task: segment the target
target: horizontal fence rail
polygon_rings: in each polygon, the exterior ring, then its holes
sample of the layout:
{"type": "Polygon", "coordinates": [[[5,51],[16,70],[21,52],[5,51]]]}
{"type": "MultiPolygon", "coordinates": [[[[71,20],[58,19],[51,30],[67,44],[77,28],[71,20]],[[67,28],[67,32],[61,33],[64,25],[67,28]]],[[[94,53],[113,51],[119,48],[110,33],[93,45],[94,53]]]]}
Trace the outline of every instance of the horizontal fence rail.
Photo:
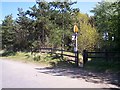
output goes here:
{"type": "MultiPolygon", "coordinates": [[[[57,54],[61,54],[60,55],[62,54],[60,52],[63,52],[61,51],[65,52],[73,53],[75,52],[64,50],[56,48],[40,48],[40,52],[45,53],[57,54]],[[59,51],[60,51],[59,53],[56,52],[59,51]]],[[[75,59],[75,56],[73,55],[64,54],[62,53],[63,56],[74,57],[75,59]]]]}
{"type": "Polygon", "coordinates": [[[120,52],[110,52],[106,51],[102,52],[104,51],[96,52],[89,52],[86,50],[84,50],[83,53],[83,63],[85,64],[88,60],[88,58],[103,58],[107,61],[109,61],[109,59],[111,59],[112,57],[112,59],[116,58],[120,58],[120,52]]]}
{"type": "Polygon", "coordinates": [[[79,65],[79,53],[78,52],[74,52],[66,50],[54,48],[40,48],[40,52],[45,53],[50,53],[51,55],[54,54],[60,55],[60,56],[63,60],[63,56],[64,56],[68,57],[69,61],[75,62],[76,67],[80,66],[79,65]],[[69,53],[75,54],[74,55],[70,55],[69,53]],[[67,53],[69,54],[67,54],[63,52],[69,52],[67,53]],[[74,60],[73,61],[73,59],[74,59],[74,60]]]}

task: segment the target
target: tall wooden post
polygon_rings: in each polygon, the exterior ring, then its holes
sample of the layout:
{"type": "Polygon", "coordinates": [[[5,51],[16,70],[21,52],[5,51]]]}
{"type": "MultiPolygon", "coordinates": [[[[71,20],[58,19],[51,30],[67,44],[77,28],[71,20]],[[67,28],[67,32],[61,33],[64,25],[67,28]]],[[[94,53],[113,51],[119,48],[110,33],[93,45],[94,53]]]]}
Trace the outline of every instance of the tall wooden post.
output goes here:
{"type": "Polygon", "coordinates": [[[83,50],[83,67],[85,65],[88,60],[88,55],[87,50],[83,50]]]}
{"type": "Polygon", "coordinates": [[[63,37],[62,35],[62,39],[61,50],[61,59],[63,59],[63,53],[64,46],[63,42],[64,44],[63,37]]]}
{"type": "Polygon", "coordinates": [[[75,52],[75,61],[76,67],[79,67],[79,52],[77,52],[79,51],[75,52]]]}
{"type": "Polygon", "coordinates": [[[74,47],[75,51],[74,49],[75,53],[75,62],[77,68],[79,65],[79,55],[78,50],[77,37],[77,33],[75,33],[75,49],[74,47]]]}
{"type": "Polygon", "coordinates": [[[75,45],[74,49],[75,55],[75,62],[77,68],[79,65],[79,57],[78,48],[77,37],[78,29],[77,25],[74,25],[74,29],[75,37],[75,45]]]}
{"type": "Polygon", "coordinates": [[[108,52],[109,51],[105,50],[105,58],[107,62],[108,60],[108,52]]]}

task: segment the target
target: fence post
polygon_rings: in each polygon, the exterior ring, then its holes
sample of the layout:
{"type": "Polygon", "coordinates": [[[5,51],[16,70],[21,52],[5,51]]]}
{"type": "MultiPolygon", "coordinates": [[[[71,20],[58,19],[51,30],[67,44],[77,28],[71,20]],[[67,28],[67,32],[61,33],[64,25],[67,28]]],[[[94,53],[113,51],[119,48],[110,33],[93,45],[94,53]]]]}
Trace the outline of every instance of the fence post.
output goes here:
{"type": "Polygon", "coordinates": [[[63,60],[63,49],[61,49],[61,57],[63,60]]]}
{"type": "Polygon", "coordinates": [[[83,67],[85,65],[88,60],[88,55],[87,50],[83,50],[83,67]]]}
{"type": "Polygon", "coordinates": [[[105,58],[107,62],[108,60],[108,53],[106,49],[105,51],[105,58]]]}
{"type": "Polygon", "coordinates": [[[51,48],[51,56],[53,53],[53,48],[51,48]]]}

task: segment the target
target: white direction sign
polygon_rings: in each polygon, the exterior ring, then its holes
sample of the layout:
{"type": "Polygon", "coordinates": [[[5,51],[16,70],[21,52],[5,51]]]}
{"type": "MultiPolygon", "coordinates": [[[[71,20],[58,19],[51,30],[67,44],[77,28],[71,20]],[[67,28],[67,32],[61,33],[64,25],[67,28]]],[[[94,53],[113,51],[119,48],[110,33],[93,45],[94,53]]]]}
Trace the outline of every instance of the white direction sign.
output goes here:
{"type": "Polygon", "coordinates": [[[72,40],[75,40],[75,35],[72,35],[72,40]]]}

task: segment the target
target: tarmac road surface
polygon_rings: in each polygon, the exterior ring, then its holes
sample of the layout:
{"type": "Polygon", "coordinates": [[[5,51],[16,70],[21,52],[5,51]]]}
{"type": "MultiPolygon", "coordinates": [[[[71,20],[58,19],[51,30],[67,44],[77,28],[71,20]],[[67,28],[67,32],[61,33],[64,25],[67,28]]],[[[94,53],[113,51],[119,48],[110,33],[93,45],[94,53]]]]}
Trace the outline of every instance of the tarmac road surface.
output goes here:
{"type": "Polygon", "coordinates": [[[62,75],[64,76],[50,74],[48,73],[41,73],[46,71],[44,68],[42,71],[43,66],[40,66],[32,64],[19,62],[14,61],[0,58],[0,64],[2,67],[2,88],[114,88],[117,86],[111,85],[110,85],[102,83],[95,83],[87,82],[83,79],[72,78],[62,75]],[[40,69],[42,70],[39,70],[40,69]]]}

